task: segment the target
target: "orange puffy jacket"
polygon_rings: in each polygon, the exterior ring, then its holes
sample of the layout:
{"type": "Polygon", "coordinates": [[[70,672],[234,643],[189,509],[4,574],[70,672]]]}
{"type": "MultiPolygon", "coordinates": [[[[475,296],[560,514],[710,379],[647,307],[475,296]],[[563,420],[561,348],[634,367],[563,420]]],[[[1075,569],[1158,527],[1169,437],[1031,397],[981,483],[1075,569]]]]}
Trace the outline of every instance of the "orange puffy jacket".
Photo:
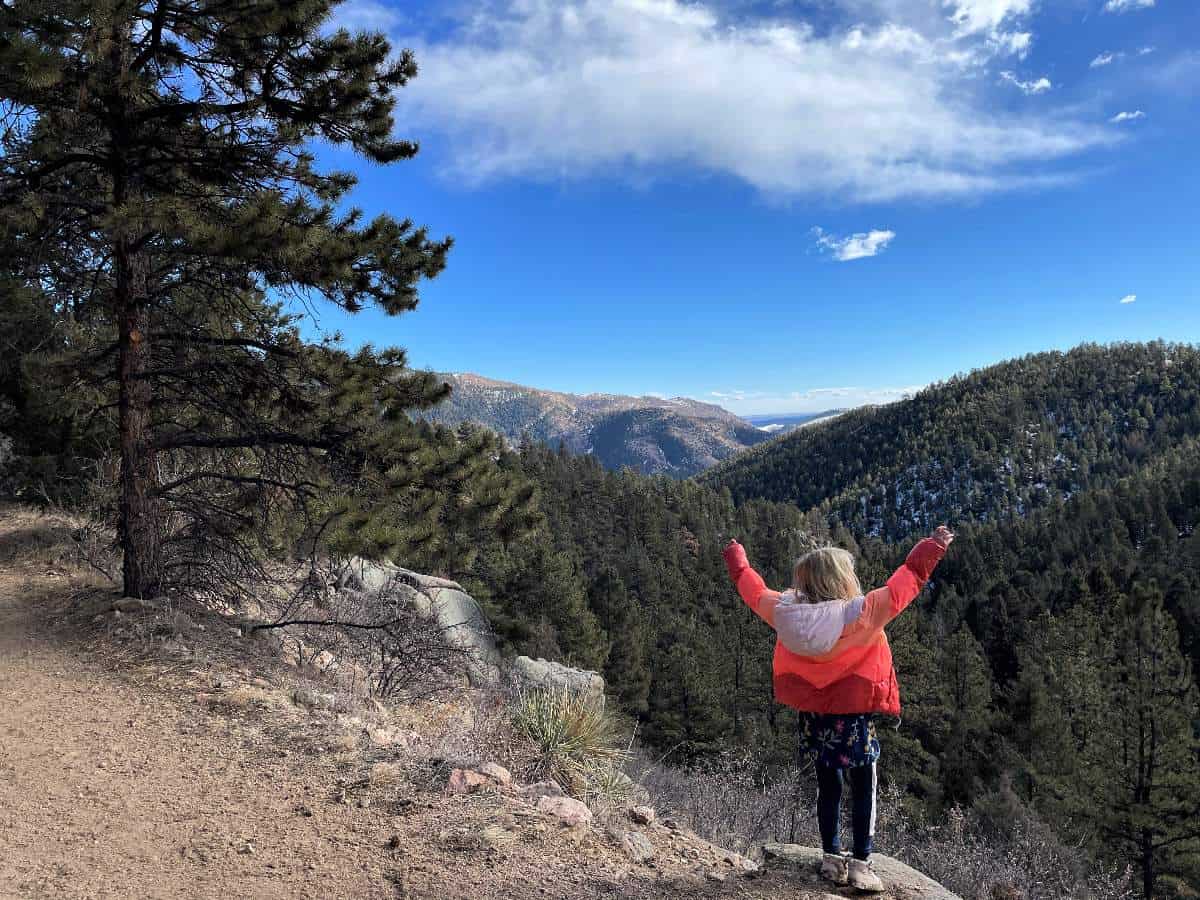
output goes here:
{"type": "MultiPolygon", "coordinates": [[[[900,716],[899,686],[884,628],[917,597],[946,550],[930,537],[919,542],[884,586],[867,594],[859,617],[846,626],[830,651],[820,656],[801,656],[790,651],[777,639],[774,655],[774,690],[777,701],[801,711],[825,714],[879,713],[900,716]]],[[[763,579],[749,565],[742,545],[732,541],[723,554],[732,578],[744,602],[773,628],[780,593],[767,588],[763,579]]]]}

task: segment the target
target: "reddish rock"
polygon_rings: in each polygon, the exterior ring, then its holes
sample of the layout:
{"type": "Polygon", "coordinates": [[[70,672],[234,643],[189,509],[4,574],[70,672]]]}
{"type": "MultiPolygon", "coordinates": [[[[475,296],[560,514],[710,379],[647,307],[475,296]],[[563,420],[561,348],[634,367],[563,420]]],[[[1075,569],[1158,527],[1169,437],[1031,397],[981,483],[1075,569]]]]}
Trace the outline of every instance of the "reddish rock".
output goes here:
{"type": "Polygon", "coordinates": [[[486,786],[493,784],[492,780],[487,776],[475,771],[467,769],[454,769],[450,774],[447,785],[447,791],[452,794],[468,794],[473,793],[486,786]]]}
{"type": "Polygon", "coordinates": [[[478,767],[478,773],[486,776],[499,785],[506,786],[512,784],[512,777],[510,772],[502,766],[493,762],[487,762],[478,767]]]}
{"type": "Polygon", "coordinates": [[[539,800],[537,806],[539,811],[555,817],[565,826],[574,826],[589,823],[593,818],[591,810],[582,802],[572,798],[564,796],[557,797],[551,796],[542,796],[539,800]]]}

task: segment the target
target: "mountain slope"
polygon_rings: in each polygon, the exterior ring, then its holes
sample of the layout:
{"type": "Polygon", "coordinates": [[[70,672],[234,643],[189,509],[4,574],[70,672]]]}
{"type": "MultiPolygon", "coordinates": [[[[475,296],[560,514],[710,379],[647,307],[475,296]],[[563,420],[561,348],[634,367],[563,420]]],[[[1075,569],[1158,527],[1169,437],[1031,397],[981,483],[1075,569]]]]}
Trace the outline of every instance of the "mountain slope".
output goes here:
{"type": "Polygon", "coordinates": [[[820,508],[861,533],[895,540],[947,518],[989,520],[1027,511],[1086,488],[1111,483],[1186,438],[1200,435],[1200,351],[1195,346],[1156,342],[1151,344],[1085,345],[1071,351],[1034,354],[960,376],[924,390],[908,401],[846,412],[831,421],[792,432],[704,473],[703,482],[730,489],[736,499],[757,498],[793,502],[805,509],[820,508]]]}
{"type": "Polygon", "coordinates": [[[526,437],[555,447],[560,443],[573,453],[593,453],[607,469],[629,466],[644,473],[685,477],[703,470],[745,448],[769,439],[769,435],[720,407],[685,398],[634,397],[609,394],[574,395],[497,381],[470,374],[439,375],[452,387],[451,397],[425,415],[432,421],[451,426],[470,421],[495,430],[514,446],[526,437]]]}

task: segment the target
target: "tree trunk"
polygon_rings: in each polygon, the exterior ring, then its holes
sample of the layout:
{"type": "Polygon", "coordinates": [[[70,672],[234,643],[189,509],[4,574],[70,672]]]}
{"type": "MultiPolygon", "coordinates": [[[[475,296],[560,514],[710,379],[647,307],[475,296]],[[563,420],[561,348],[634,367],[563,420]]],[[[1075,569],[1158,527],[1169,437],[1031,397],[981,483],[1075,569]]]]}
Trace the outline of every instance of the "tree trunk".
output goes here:
{"type": "Polygon", "coordinates": [[[1143,830],[1141,836],[1141,864],[1143,880],[1143,894],[1146,900],[1153,900],[1156,880],[1156,875],[1152,842],[1152,836],[1149,831],[1143,830]]]}
{"type": "Polygon", "coordinates": [[[116,304],[119,332],[118,342],[119,436],[121,463],[119,517],[119,535],[123,556],[124,594],[148,600],[160,592],[162,584],[161,528],[154,491],[157,486],[157,470],[155,454],[150,442],[150,385],[143,375],[148,368],[147,320],[145,258],[131,253],[126,243],[120,241],[117,254],[116,304]]]}

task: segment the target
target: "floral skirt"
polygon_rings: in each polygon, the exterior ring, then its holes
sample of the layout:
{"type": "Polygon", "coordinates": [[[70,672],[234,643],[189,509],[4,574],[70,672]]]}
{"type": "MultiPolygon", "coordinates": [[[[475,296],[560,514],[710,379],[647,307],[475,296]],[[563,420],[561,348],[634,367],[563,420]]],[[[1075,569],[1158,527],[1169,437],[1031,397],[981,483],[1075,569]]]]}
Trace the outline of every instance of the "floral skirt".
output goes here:
{"type": "Polygon", "coordinates": [[[815,757],[817,764],[834,768],[847,768],[870,765],[878,760],[881,752],[873,716],[868,714],[826,715],[801,712],[800,717],[800,750],[815,757]]]}

